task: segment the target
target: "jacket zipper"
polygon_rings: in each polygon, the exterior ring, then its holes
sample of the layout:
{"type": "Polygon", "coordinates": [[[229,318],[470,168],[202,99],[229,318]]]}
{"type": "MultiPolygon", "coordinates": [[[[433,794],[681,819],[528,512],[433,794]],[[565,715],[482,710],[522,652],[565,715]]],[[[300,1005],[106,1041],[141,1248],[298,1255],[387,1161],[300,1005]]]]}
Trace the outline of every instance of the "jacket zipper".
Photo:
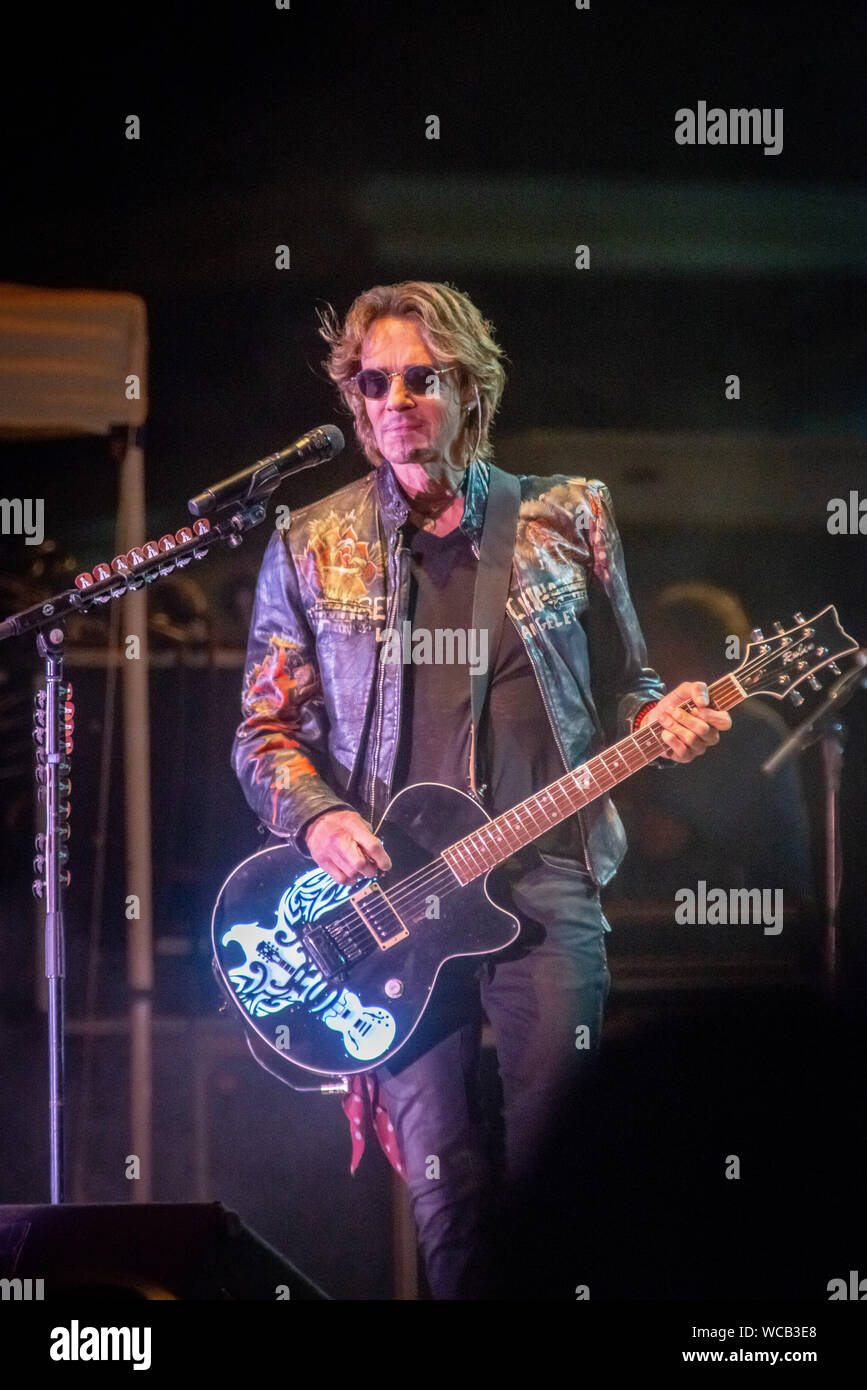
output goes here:
{"type": "MultiPolygon", "coordinates": [[[[377,659],[380,668],[377,677],[376,686],[375,709],[376,718],[373,745],[373,759],[368,785],[367,801],[370,808],[371,820],[375,819],[375,786],[378,767],[382,725],[384,714],[384,704],[382,697],[386,663],[381,660],[382,650],[377,659]]],[[[387,618],[386,632],[392,630],[394,625],[391,620],[398,604],[400,591],[400,573],[396,581],[387,618]]],[[[398,534],[394,531],[389,538],[389,553],[388,568],[390,571],[398,534]]],[[[402,668],[397,679],[402,683],[402,668]]]]}
{"type": "MultiPolygon", "coordinates": [[[[396,761],[400,748],[400,738],[402,714],[403,674],[403,651],[401,634],[401,661],[398,665],[397,676],[397,695],[396,740],[388,776],[386,790],[386,804],[390,798],[393,784],[396,761]]],[[[397,590],[395,599],[396,611],[400,608],[400,599],[404,591],[406,574],[408,570],[410,561],[409,551],[406,547],[397,549],[397,567],[398,571],[397,590]]]]}

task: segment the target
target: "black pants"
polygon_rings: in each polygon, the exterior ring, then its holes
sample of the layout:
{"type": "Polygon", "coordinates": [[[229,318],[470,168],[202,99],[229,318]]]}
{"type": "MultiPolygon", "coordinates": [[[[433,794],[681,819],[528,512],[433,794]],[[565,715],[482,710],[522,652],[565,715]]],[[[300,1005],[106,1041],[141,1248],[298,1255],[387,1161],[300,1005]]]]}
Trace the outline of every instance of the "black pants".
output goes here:
{"type": "Polygon", "coordinates": [[[595,884],[567,860],[535,855],[489,879],[490,895],[517,914],[523,927],[517,941],[504,951],[483,959],[447,963],[426,1016],[394,1064],[377,1069],[378,1080],[405,1159],[407,1181],[429,1288],[436,1299],[482,1298],[490,1284],[490,1237],[511,1191],[526,1183],[538,1153],[562,1107],[593,1064],[600,1045],[604,1006],[611,986],[603,934],[608,930],[595,884]],[[504,1149],[498,1162],[484,1123],[480,1082],[481,1004],[493,1028],[503,1095],[504,1149]]]}

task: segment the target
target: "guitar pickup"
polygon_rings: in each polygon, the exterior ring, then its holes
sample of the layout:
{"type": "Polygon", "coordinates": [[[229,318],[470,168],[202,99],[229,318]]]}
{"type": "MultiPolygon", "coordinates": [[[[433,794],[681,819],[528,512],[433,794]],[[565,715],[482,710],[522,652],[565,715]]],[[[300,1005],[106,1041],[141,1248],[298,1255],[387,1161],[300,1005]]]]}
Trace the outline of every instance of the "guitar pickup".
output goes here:
{"type": "Polygon", "coordinates": [[[379,948],[383,950],[388,949],[409,936],[408,928],[393,906],[387,895],[376,881],[371,881],[358,892],[350,897],[349,901],[367,928],[379,948]]]}
{"type": "Polygon", "coordinates": [[[348,962],[325,927],[307,927],[301,934],[302,945],[315,966],[326,979],[333,978],[346,968],[348,962]]]}

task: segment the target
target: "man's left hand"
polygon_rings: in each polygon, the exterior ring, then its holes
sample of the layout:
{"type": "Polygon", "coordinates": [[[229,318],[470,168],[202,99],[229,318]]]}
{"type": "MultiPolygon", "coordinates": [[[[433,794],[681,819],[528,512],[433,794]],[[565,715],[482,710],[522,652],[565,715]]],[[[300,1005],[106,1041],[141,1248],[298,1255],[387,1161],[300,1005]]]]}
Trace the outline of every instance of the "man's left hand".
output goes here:
{"type": "Polygon", "coordinates": [[[648,715],[647,723],[660,723],[663,731],[662,737],[668,748],[667,757],[681,763],[689,763],[719,741],[720,731],[731,729],[731,719],[728,713],[710,708],[707,703],[708,695],[707,686],[702,682],[683,682],[661,699],[648,715]],[[687,713],[679,707],[692,699],[697,707],[695,713],[687,713]]]}

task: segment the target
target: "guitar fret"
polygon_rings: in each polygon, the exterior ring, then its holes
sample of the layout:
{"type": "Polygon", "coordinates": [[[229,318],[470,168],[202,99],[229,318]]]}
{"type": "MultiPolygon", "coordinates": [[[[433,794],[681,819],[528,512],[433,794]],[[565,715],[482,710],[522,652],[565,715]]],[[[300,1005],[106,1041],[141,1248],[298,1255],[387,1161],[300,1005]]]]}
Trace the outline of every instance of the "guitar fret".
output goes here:
{"type": "Polygon", "coordinates": [[[442,852],[443,859],[457,880],[462,886],[471,881],[474,875],[467,870],[466,864],[461,862],[463,857],[459,846],[453,845],[442,852]]]}
{"type": "Polygon", "coordinates": [[[452,847],[453,852],[463,863],[462,867],[467,867],[472,868],[477,867],[472,864],[468,847],[462,843],[459,843],[452,847]]]}
{"type": "Polygon", "coordinates": [[[667,752],[667,746],[661,736],[662,732],[658,725],[649,724],[643,727],[635,737],[637,742],[639,742],[643,752],[645,751],[644,745],[650,745],[650,750],[646,754],[647,758],[652,758],[654,749],[663,753],[667,752]]]}
{"type": "Polygon", "coordinates": [[[643,761],[640,749],[635,742],[634,738],[630,738],[624,756],[624,761],[629,765],[631,758],[635,760],[634,765],[636,770],[643,761]]]}
{"type": "Polygon", "coordinates": [[[579,805],[583,806],[591,799],[586,793],[589,793],[592,784],[596,783],[588,769],[584,771],[580,778],[577,771],[570,774],[577,790],[585,794],[579,805]]]}
{"type": "Polygon", "coordinates": [[[592,769],[591,763],[588,763],[586,768],[587,774],[592,780],[598,792],[601,793],[604,789],[604,788],[597,779],[592,769]]]}
{"type": "MultiPolygon", "coordinates": [[[[482,828],[478,833],[486,836],[490,836],[493,843],[492,845],[484,844],[483,847],[489,853],[492,849],[495,856],[499,855],[500,848],[497,844],[495,838],[495,831],[493,825],[489,825],[482,828]]],[[[494,862],[497,862],[496,857],[494,862]]]]}
{"type": "Polygon", "coordinates": [[[482,834],[486,832],[486,827],[482,830],[477,832],[479,853],[482,858],[486,868],[489,869],[497,863],[497,851],[495,845],[493,848],[481,839],[482,834]]]}
{"type": "Polygon", "coordinates": [[[600,770],[608,780],[603,782],[596,776],[595,772],[592,774],[600,790],[608,790],[611,786],[615,785],[617,779],[613,776],[601,757],[597,756],[592,762],[599,766],[600,770]]]}
{"type": "Polygon", "coordinates": [[[469,868],[473,871],[474,876],[480,871],[484,871],[485,866],[476,852],[475,847],[472,841],[472,837],[468,837],[463,841],[459,842],[458,848],[460,852],[466,860],[469,868]]]}

